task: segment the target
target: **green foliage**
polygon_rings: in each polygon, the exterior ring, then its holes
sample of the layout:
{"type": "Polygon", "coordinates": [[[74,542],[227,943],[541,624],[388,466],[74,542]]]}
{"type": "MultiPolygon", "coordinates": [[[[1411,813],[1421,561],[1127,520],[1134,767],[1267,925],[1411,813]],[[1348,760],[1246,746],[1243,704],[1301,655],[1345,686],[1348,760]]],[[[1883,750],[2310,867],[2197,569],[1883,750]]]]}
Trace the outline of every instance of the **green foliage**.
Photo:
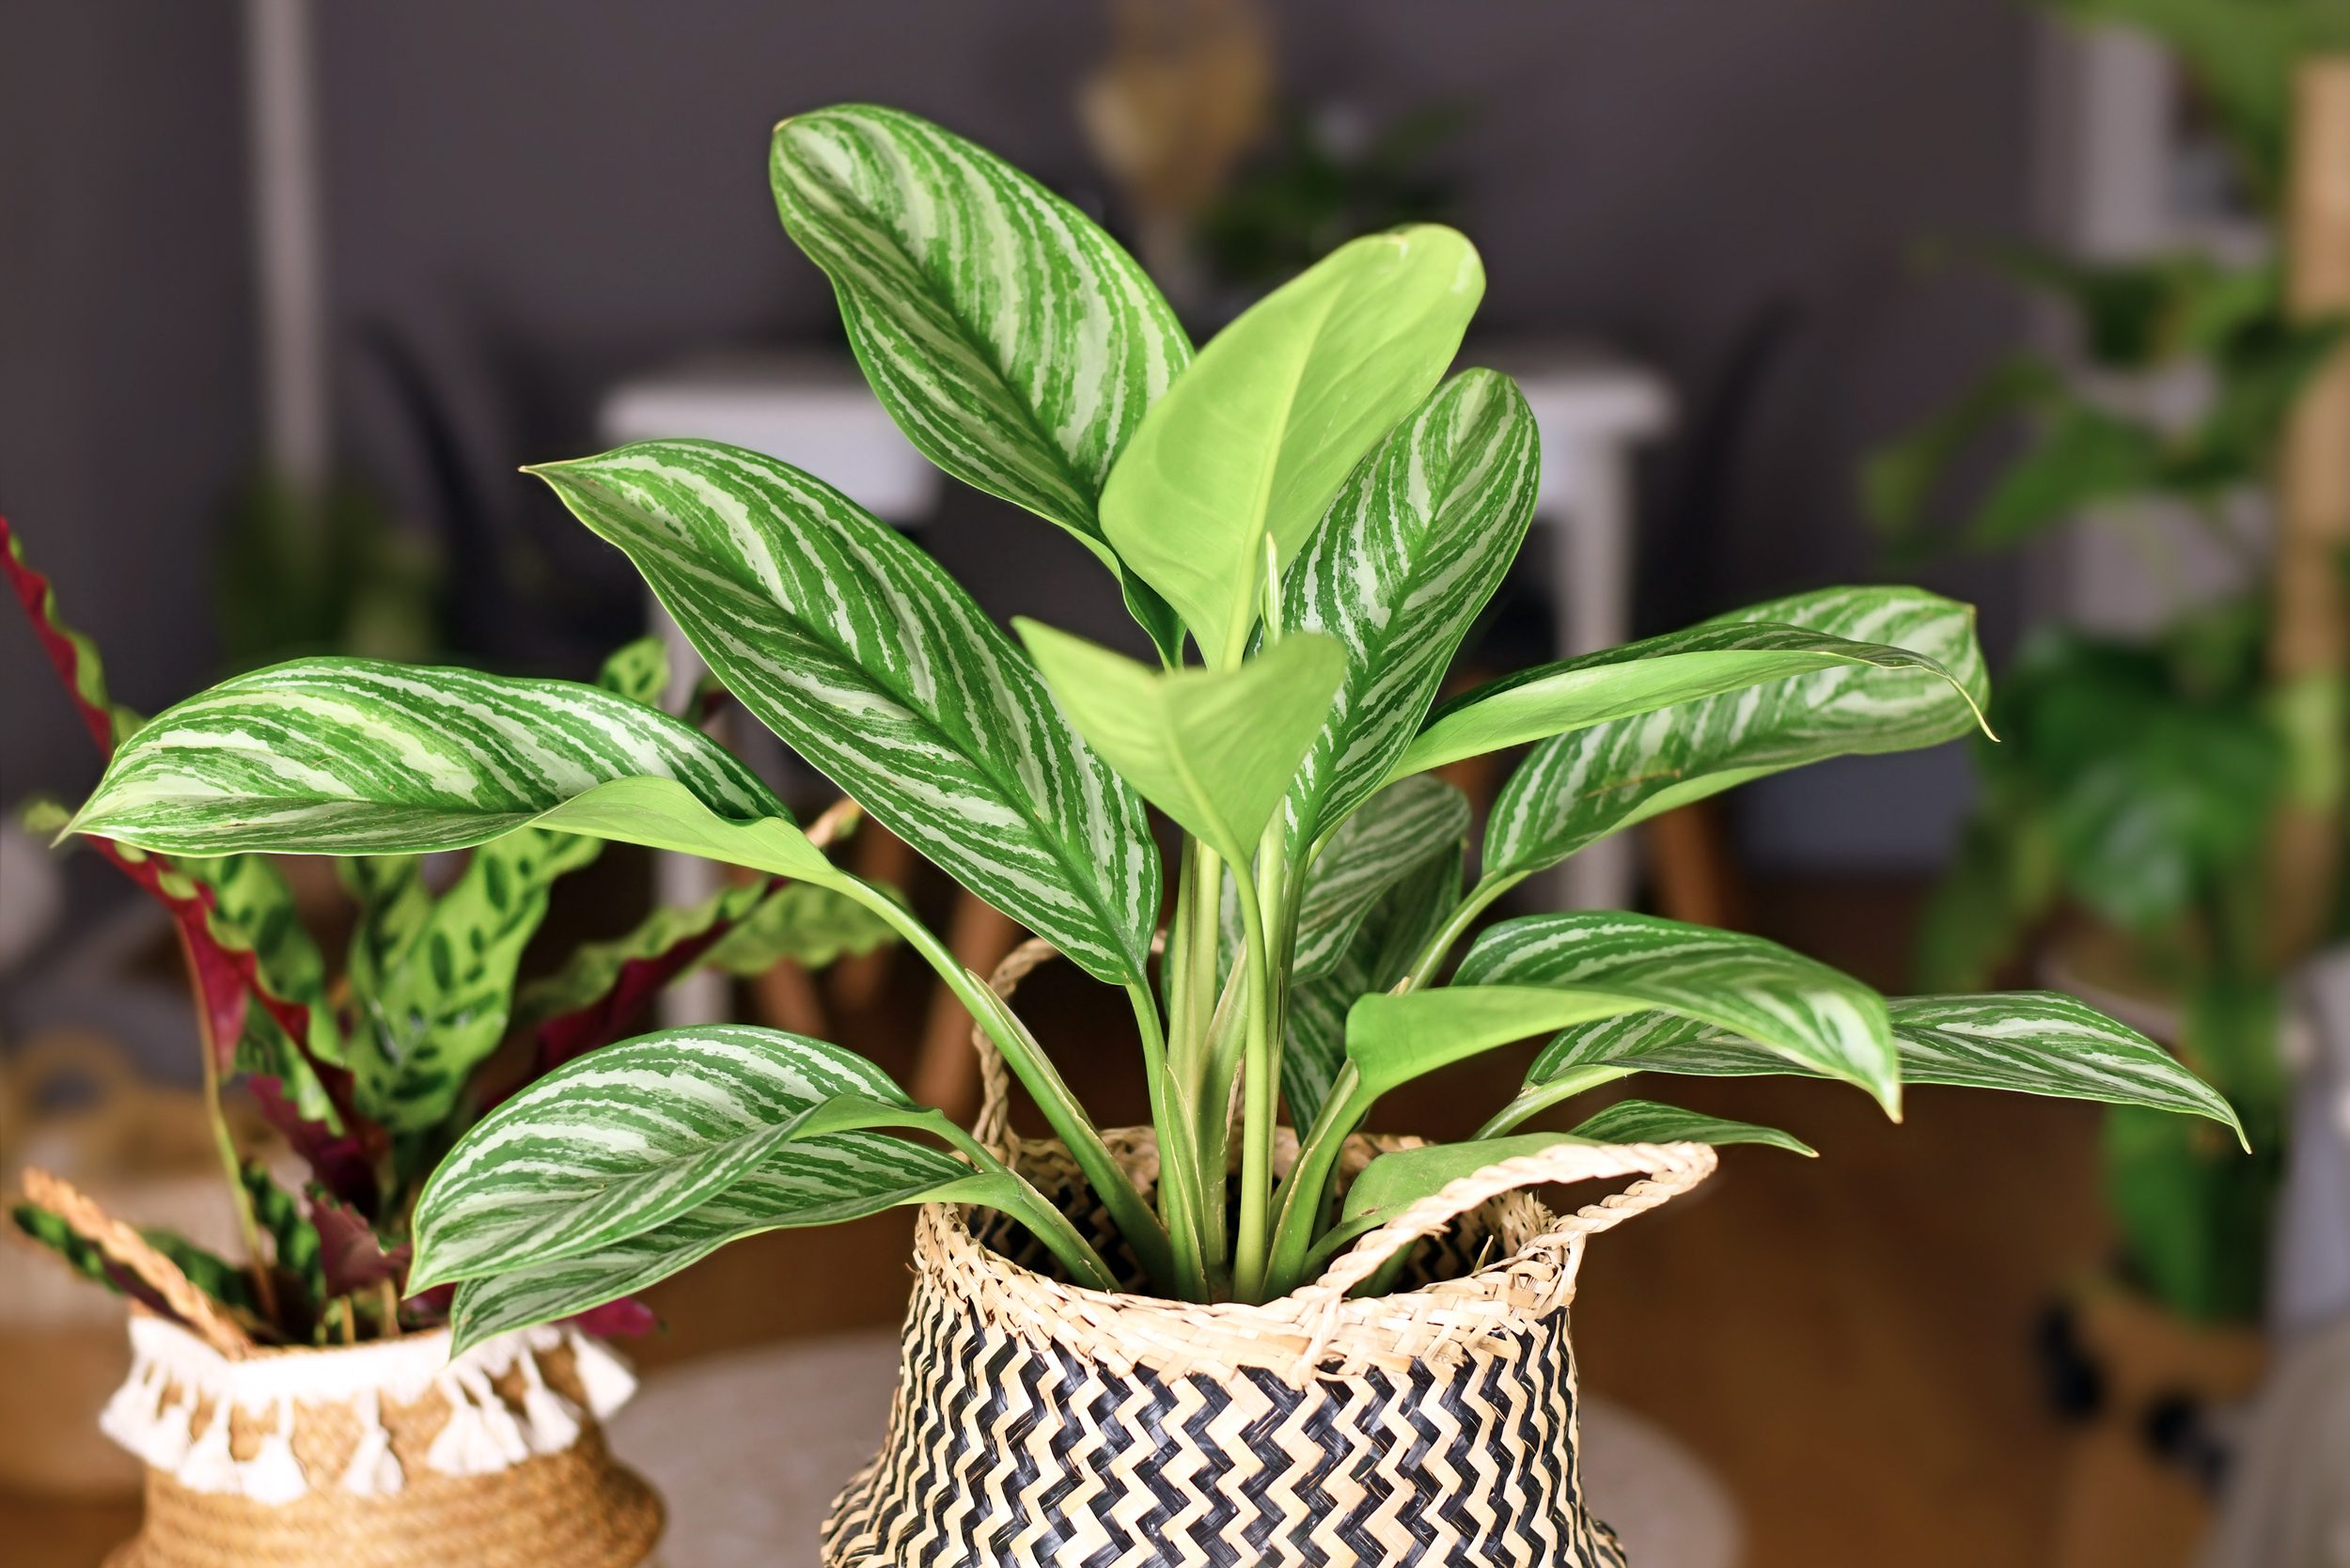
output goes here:
{"type": "MultiPolygon", "coordinates": [[[[371,1097],[415,1107],[409,1129],[450,1127],[446,1083],[410,1071],[431,1044],[464,1062],[503,1026],[509,944],[574,842],[615,839],[709,856],[794,881],[795,910],[737,889],[585,954],[529,998],[543,1030],[666,951],[693,963],[726,921],[750,963],[796,942],[845,950],[885,925],[939,972],[1067,1146],[1152,1288],[1181,1298],[1262,1299],[1295,1288],[1338,1244],[1337,1154],[1381,1097],[1506,1042],[1563,1030],[1487,1132],[1629,1072],[1786,1072],[1845,1079],[1895,1107],[1904,1077],[2073,1094],[2231,1120],[2226,1106],[2150,1045],[2090,1011],[1977,996],[1910,1005],[1760,939],[1614,913],[1529,917],[1487,931],[1447,985],[1437,981],[1480,913],[1524,877],[1668,806],[1812,760],[1938,744],[1974,729],[1987,692],[1968,609],[1911,588],[1854,588],[1792,597],[1664,638],[1504,680],[1431,713],[1450,658],[1523,541],[1539,467],[1530,414],[1506,377],[1471,370],[1439,385],[1482,286],[1468,242],[1427,226],[1342,245],[1190,356],[1146,281],[1090,225],[984,152],[907,115],[852,106],[786,120],[772,166],[786,227],[830,275],[876,395],[942,467],[1068,527],[1115,572],[1163,667],[1025,622],[1026,654],[927,557],[825,486],[775,460],[705,442],[657,442],[538,470],[587,525],[625,552],[741,704],[948,873],[1128,996],[1151,1092],[1160,1178],[1146,1199],[1026,1025],[895,898],[832,865],[760,783],[700,733],[625,697],[586,686],[324,660],[243,677],[182,704],[123,748],[74,825],[170,854],[277,850],[383,856],[478,845],[460,882],[433,900],[406,860],[369,862],[351,970],[382,990],[427,974],[464,1014],[406,1034],[430,997],[350,1047],[371,1097]],[[1532,741],[1488,823],[1481,880],[1463,888],[1469,806],[1431,766],[1532,741]],[[1163,967],[1150,973],[1162,879],[1146,799],[1185,831],[1163,967]],[[1302,1144],[1277,1185],[1274,1117],[1285,1097],[1302,1144]]],[[[460,1342],[586,1309],[672,1273],[735,1237],[934,1200],[986,1203],[1027,1226],[1083,1284],[1110,1278],[1065,1217],[965,1136],[838,1047],[765,1030],[713,1026],[612,1045],[556,1069],[458,1137],[417,1203],[418,1279],[456,1280],[460,1342]]],[[[1599,1112],[1585,1136],[1802,1144],[1785,1135],[1637,1102],[1599,1112]]],[[[1520,1146],[1481,1139],[1374,1167],[1367,1192],[1389,1208],[1520,1146]]]]}

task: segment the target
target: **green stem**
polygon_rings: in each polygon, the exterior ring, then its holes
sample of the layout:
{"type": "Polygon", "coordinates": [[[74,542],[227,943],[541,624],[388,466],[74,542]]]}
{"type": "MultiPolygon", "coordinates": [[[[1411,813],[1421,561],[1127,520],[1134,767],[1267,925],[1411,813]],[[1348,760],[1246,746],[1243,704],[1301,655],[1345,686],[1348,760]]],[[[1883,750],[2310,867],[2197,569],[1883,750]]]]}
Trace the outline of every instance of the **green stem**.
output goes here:
{"type": "Polygon", "coordinates": [[[247,1260],[247,1268],[262,1317],[274,1326],[277,1322],[271,1258],[263,1249],[260,1227],[243,1180],[243,1162],[227,1121],[222,1097],[219,1048],[192,940],[184,929],[178,932],[194,995],[202,1066],[202,1091],[212,1137],[221,1162],[247,1260]]]}
{"type": "Polygon", "coordinates": [[[1240,1183],[1240,1210],[1234,1257],[1234,1291],[1242,1301],[1261,1301],[1267,1265],[1275,1114],[1267,958],[1262,910],[1252,877],[1236,877],[1244,926],[1248,982],[1243,1054],[1243,1142],[1240,1183]]]}
{"type": "Polygon", "coordinates": [[[1273,1294],[1283,1294],[1300,1285],[1325,1193],[1346,1139],[1368,1113],[1371,1102],[1353,1063],[1343,1063],[1311,1128],[1302,1136],[1298,1157],[1284,1186],[1267,1277],[1273,1294]]]}
{"type": "Polygon", "coordinates": [[[1482,879],[1475,886],[1428,944],[1412,967],[1402,988],[1418,990],[1428,984],[1450,949],[1489,905],[1530,873],[1519,872],[1482,879]]]}
{"type": "Polygon", "coordinates": [[[1177,1278],[1167,1231],[1026,1027],[984,981],[962,964],[932,933],[885,891],[853,876],[842,876],[840,889],[887,921],[937,973],[1003,1056],[1009,1068],[1029,1091],[1057,1136],[1062,1140],[1152,1280],[1169,1290],[1177,1278]]]}
{"type": "Polygon", "coordinates": [[[1160,1155],[1159,1211],[1169,1236],[1174,1268],[1184,1300],[1207,1300],[1207,1267],[1201,1246],[1197,1154],[1167,1072],[1167,1051],[1155,1001],[1147,983],[1130,980],[1127,989],[1139,1029],[1153,1126],[1157,1130],[1160,1155]]]}
{"type": "Polygon", "coordinates": [[[1030,1231],[1052,1252],[1076,1280],[1094,1289],[1115,1292],[1121,1288],[1112,1270],[1062,1210],[1046,1199],[1033,1184],[961,1129],[942,1118],[936,1130],[956,1149],[969,1158],[997,1190],[987,1193],[981,1200],[1006,1214],[1030,1231]]]}

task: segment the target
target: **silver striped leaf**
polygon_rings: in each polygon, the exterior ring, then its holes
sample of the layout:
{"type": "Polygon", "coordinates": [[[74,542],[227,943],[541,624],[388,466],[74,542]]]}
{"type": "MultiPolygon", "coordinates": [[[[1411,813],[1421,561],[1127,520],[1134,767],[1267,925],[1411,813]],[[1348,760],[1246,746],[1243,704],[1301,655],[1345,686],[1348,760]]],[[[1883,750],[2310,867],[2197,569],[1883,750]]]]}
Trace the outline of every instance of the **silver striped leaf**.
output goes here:
{"type": "Polygon", "coordinates": [[[882,1134],[854,1132],[829,1135],[785,1146],[758,1169],[716,1196],[652,1231],[561,1261],[466,1281],[459,1286],[451,1312],[456,1354],[506,1331],[550,1323],[645,1289],[732,1242],[772,1230],[844,1223],[899,1205],[929,1201],[985,1201],[1001,1190],[1005,1177],[975,1170],[943,1152],[882,1134]]]}
{"type": "Polygon", "coordinates": [[[1645,1100],[1622,1100],[1609,1105],[1574,1126],[1571,1136],[1594,1142],[1611,1144],[1696,1142],[1713,1145],[1759,1144],[1813,1157],[1817,1151],[1793,1135],[1758,1124],[1711,1116],[1645,1100]]]}
{"type": "MultiPolygon", "coordinates": [[[[2240,1121],[2226,1099],[2154,1042],[2077,1000],[2057,993],[2036,992],[1891,998],[1888,1008],[1904,1082],[1986,1089],[2131,1105],[2209,1118],[2244,1136],[2240,1121]]],[[[1745,1076],[1805,1072],[1740,1032],[1684,1018],[1649,1014],[1582,1026],[1563,1032],[1547,1045],[1528,1073],[1525,1099],[1551,1086],[1635,1071],[1708,1076],[1745,1076]]]]}
{"type": "Polygon", "coordinates": [[[811,1137],[889,1125],[936,1131],[942,1118],[916,1105],[878,1068],[840,1047],[777,1030],[744,1026],[710,1026],[660,1032],[596,1050],[549,1073],[506,1100],[465,1134],[439,1165],[415,1205],[412,1289],[526,1268],[595,1250],[666,1224],[758,1170],[784,1145],[811,1137]]]}
{"type": "Polygon", "coordinates": [[[1350,1008],[1361,996],[1386,992],[1402,980],[1461,899],[1465,844],[1456,838],[1439,856],[1425,860],[1384,894],[1343,949],[1327,975],[1291,986],[1281,1059],[1281,1084],[1292,1123],[1302,1132],[1314,1124],[1346,1059],[1346,1021],[1350,1008]]]}
{"type": "Polygon", "coordinates": [[[1464,845],[1470,826],[1470,804],[1457,787],[1425,776],[1405,779],[1379,792],[1334,831],[1307,871],[1300,896],[1290,975],[1294,982],[1311,981],[1331,973],[1386,892],[1433,858],[1464,845]]]}
{"type": "Polygon", "coordinates": [[[1907,649],[1768,622],[1706,623],[1698,627],[1522,671],[1462,695],[1437,712],[1395,765],[1398,776],[1441,766],[1447,762],[1819,670],[1847,666],[1938,674],[1981,719],[1967,688],[1935,660],[1907,649]]]}
{"type": "Polygon", "coordinates": [[[1784,769],[1840,756],[1888,752],[1937,745],[1973,729],[1989,690],[1971,607],[1919,589],[1852,587],[1803,594],[1758,605],[1705,624],[1708,629],[1759,621],[1912,651],[1933,661],[1939,670],[1883,668],[1870,663],[1839,664],[1798,676],[1603,722],[1539,745],[1505,783],[1487,823],[1484,878],[1517,878],[1545,869],[1597,839],[1677,806],[1784,769]]]}
{"type": "Polygon", "coordinates": [[[771,155],[772,185],[786,231],[831,280],[852,347],[876,396],[913,445],[948,473],[1061,525],[1119,575],[1132,612],[1169,660],[1180,654],[1183,629],[1162,597],[1122,566],[1104,535],[1096,510],[1110,469],[1147,410],[1191,361],[1191,343],[1142,268],[1081,212],[983,149],[908,113],[868,105],[841,105],[792,117],[776,128],[771,155]]]}
{"type": "Polygon", "coordinates": [[[1598,911],[1520,917],[1496,924],[1480,934],[1448,990],[1490,986],[1606,991],[1637,997],[1651,1009],[1734,1030],[1782,1058],[1861,1086],[1897,1115],[1902,1082],[1886,1001],[1878,993],[1845,974],[1762,938],[1627,913],[1598,911]]]}
{"type": "Polygon", "coordinates": [[[608,780],[670,779],[695,803],[724,819],[791,818],[752,772],[700,732],[650,708],[592,686],[342,658],[310,658],[236,677],[159,714],[118,750],[70,828],[174,854],[207,855],[253,850],[371,855],[471,847],[503,836],[608,780]]]}
{"type": "Polygon", "coordinates": [[[1533,513],[1540,478],[1539,437],[1524,397],[1509,378],[1486,369],[1468,369],[1446,382],[1357,465],[1282,577],[1283,625],[1330,635],[1347,649],[1347,678],[1285,804],[1292,852],[1334,829],[1377,791],[1414,737],[1463,638],[1517,556],[1533,513]]]}
{"type": "Polygon", "coordinates": [[[1141,799],[1098,758],[1066,720],[1028,660],[928,555],[822,482],[773,459],[711,442],[654,442],[536,470],[588,526],[628,555],[698,651],[736,698],[885,824],[982,899],[1024,923],[1097,977],[1115,983],[1141,977],[1160,902],[1160,868],[1141,799]]]}

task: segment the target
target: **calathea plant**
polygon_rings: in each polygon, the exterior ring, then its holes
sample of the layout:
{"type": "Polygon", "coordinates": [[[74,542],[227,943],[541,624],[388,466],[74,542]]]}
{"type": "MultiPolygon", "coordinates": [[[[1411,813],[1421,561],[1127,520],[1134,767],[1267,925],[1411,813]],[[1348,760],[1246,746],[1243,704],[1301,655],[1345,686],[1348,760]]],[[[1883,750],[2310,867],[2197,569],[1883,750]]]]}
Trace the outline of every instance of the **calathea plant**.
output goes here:
{"type": "MultiPolygon", "coordinates": [[[[1643,1102],[1619,1103],[1564,1134],[1518,1130],[1552,1104],[1631,1074],[1803,1074],[1852,1082],[1896,1111],[1904,1082],[1958,1083],[2141,1104],[2230,1121],[2227,1106],[2153,1043],[2072,1002],[2044,996],[1885,999],[1858,981],[1762,939],[1619,913],[1530,916],[1487,929],[1445,979],[1470,928],[1506,891],[1606,835],[1741,781],[1826,757],[1932,745],[1968,731],[1986,692],[1968,609],[1912,588],[1851,588],[1800,595],[1613,651],[1527,671],[1434,707],[1449,661],[1524,540],[1537,487],[1536,428],[1516,387],[1485,369],[1445,377],[1483,286],[1478,254],[1451,229],[1417,227],[1350,243],[1249,310],[1196,353],[1140,269],[1077,211],[970,143],[901,112],[844,106],[788,119],[774,137],[773,180],[786,229],[832,279],[854,348],[884,406],[941,467],[1066,529],[1105,567],[1156,655],[1141,661],[1038,623],[1001,631],[926,555],[821,481],[766,456],[699,441],[659,441],[535,470],[588,526],[627,555],[734,697],[882,823],[1126,999],[1150,1090],[1159,1173],[1147,1191],[1119,1160],[1020,1016],[897,902],[833,863],[749,771],[689,725],[597,688],[339,661],[302,661],[229,681],[161,715],[127,742],[72,826],[160,854],[409,854],[544,835],[621,839],[720,859],[837,892],[892,926],[962,999],[1079,1166],[1152,1293],[1192,1300],[1267,1301],[1310,1278],[1346,1237],[1458,1173],[1563,1140],[1795,1140],[1643,1102]],[[1474,1141],[1388,1153],[1340,1192],[1339,1151],[1385,1096],[1438,1068],[1539,1033],[1555,1038],[1474,1141]],[[1525,745],[1466,882],[1471,808],[1431,771],[1455,759],[1525,745]],[[1164,874],[1145,803],[1182,829],[1160,959],[1164,874]],[[1283,1104],[1301,1141],[1285,1176],[1275,1156],[1283,1104]]],[[[417,1204],[418,1281],[453,1282],[462,1343],[633,1292],[736,1237],[930,1200],[994,1206],[1028,1227],[1081,1285],[1134,1285],[1015,1170],[839,1047],[767,1029],[721,1027],[652,1034],[567,1064],[498,1106],[458,1142],[417,1204]]]]}
{"type": "MultiPolygon", "coordinates": [[[[546,917],[555,882],[595,859],[603,844],[578,836],[516,831],[480,847],[439,886],[415,855],[354,855],[337,863],[355,914],[346,960],[337,972],[310,931],[280,870],[261,854],[181,858],[96,837],[87,841],[169,912],[188,964],[196,1004],[206,1094],[249,1256],[239,1265],[166,1232],[145,1238],[260,1343],[325,1344],[391,1336],[441,1323],[449,1293],[411,1294],[409,1217],[426,1176],[491,1097],[489,1060],[508,1042],[527,1041],[523,1082],[626,1034],[664,984],[703,964],[749,974],[786,958],[814,964],[889,940],[890,931],[859,907],[821,889],[763,882],[729,887],[693,908],[659,910],[622,936],[580,947],[542,979],[518,985],[525,955],[546,917]],[[222,1090],[241,1081],[310,1171],[298,1194],[237,1147],[222,1109],[222,1090]]],[[[0,564],[98,745],[108,753],[145,727],[110,699],[96,648],[58,619],[54,592],[0,518],[0,564]]],[[[170,1306],[55,1210],[35,1200],[15,1209],[17,1225],[90,1276],[169,1317],[170,1306]]],[[[667,666],[657,638],[627,645],[603,666],[596,700],[624,710],[658,700],[667,666]]],[[[596,1314],[588,1326],[613,1332],[645,1324],[643,1309],[625,1301],[596,1314]]],[[[27,817],[61,824],[64,813],[37,804],[27,817]]]]}

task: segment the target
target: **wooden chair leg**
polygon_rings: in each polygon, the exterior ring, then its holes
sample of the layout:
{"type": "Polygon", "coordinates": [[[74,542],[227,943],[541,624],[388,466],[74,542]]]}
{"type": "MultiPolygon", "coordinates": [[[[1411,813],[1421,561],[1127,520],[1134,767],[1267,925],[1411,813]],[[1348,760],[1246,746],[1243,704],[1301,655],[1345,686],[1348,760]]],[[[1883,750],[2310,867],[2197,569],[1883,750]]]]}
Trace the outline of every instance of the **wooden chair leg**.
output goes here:
{"type": "MultiPolygon", "coordinates": [[[[852,840],[849,860],[854,872],[866,880],[906,890],[908,882],[921,864],[912,849],[895,835],[868,817],[852,840]]],[[[826,980],[835,1006],[854,1012],[869,1007],[882,992],[899,947],[892,942],[862,956],[844,959],[831,966],[826,980]]]]}
{"type": "Polygon", "coordinates": [[[785,960],[775,964],[752,981],[751,990],[755,1007],[762,1021],[773,1027],[820,1039],[830,1038],[827,1011],[808,972],[797,963],[785,960]]]}
{"type": "Polygon", "coordinates": [[[1747,898],[1730,846],[1727,825],[1716,801],[1702,801],[1664,813],[1644,824],[1643,846],[1647,857],[1657,908],[1666,917],[1688,923],[1734,930],[1747,929],[1747,898]]]}
{"type": "MultiPolygon", "coordinates": [[[[966,1121],[979,1107],[979,1074],[977,1058],[970,1043],[971,1019],[961,1002],[942,983],[934,994],[909,1086],[916,1101],[945,1110],[958,1121],[966,1121]]],[[[1022,939],[1023,932],[1015,922],[967,891],[959,894],[948,933],[948,945],[958,963],[981,976],[987,975],[1022,939]]]]}

